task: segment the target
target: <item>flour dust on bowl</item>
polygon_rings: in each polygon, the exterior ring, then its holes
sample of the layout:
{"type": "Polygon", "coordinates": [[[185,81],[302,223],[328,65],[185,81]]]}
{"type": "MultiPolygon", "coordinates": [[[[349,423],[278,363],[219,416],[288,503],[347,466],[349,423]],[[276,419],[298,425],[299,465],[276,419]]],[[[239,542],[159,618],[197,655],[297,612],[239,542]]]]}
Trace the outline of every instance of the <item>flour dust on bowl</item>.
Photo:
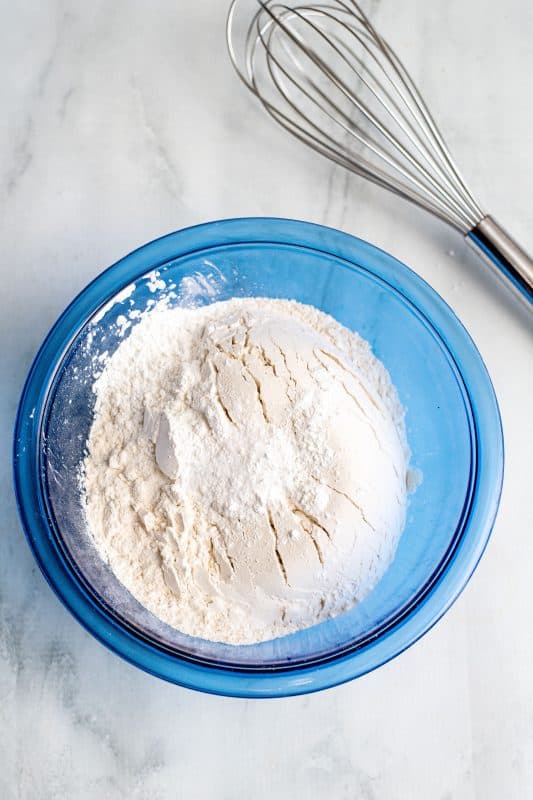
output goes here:
{"type": "MultiPolygon", "coordinates": [[[[314,691],[352,679],[390,660],[422,635],[445,612],[469,579],[486,545],[498,506],[503,467],[503,445],[498,409],[490,380],[475,345],[449,308],[421,279],[392,257],[362,241],[327,228],[290,220],[251,218],[211,223],[180,231],[146,245],[105,271],[73,301],[50,332],[31,368],[20,403],[15,432],[14,471],[20,513],[32,551],[49,582],[66,606],[94,636],[132,663],[160,677],[188,687],[214,693],[252,697],[282,696],[314,691]],[[100,556],[87,532],[79,476],[94,415],[94,372],[129,336],[144,313],[158,304],[195,306],[252,297],[292,300],[315,307],[367,340],[389,373],[403,407],[412,465],[423,473],[423,482],[409,498],[405,528],[392,564],[372,591],[350,610],[305,629],[254,644],[225,644],[185,633],[162,621],[134,598],[100,556]]],[[[340,416],[335,436],[348,435],[340,416]]]]}

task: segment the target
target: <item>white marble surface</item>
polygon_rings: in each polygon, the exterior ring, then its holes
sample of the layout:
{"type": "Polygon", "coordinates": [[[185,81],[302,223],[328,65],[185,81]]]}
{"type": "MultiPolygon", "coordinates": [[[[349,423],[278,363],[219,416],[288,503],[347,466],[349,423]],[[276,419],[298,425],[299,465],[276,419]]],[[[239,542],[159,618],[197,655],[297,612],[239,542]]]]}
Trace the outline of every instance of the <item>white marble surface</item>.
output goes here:
{"type": "MultiPolygon", "coordinates": [[[[531,632],[533,549],[531,501],[532,403],[532,332],[528,322],[484,274],[484,268],[450,230],[390,196],[334,169],[299,146],[265,118],[231,73],[224,45],[225,2],[33,0],[1,1],[0,209],[2,312],[0,319],[0,493],[0,798],[73,798],[186,798],[196,800],[328,798],[338,800],[520,800],[533,796],[533,639],[531,632]],[[311,697],[258,702],[202,696],[159,681],[124,663],[91,638],[58,603],[35,566],[18,521],[10,480],[10,441],[15,408],[22,381],[41,339],[64,306],[98,271],[138,245],[170,230],[212,218],[266,214],[305,218],[344,229],[372,241],[411,265],[442,294],[466,324],[486,361],[501,404],[507,448],[506,481],[494,537],[475,576],[454,608],[422,641],[388,665],[356,682],[311,697]]],[[[533,6],[526,0],[513,0],[489,10],[484,0],[405,0],[399,3],[381,1],[370,10],[405,58],[429,99],[469,180],[483,202],[533,251],[533,104],[531,97],[533,6]]]]}

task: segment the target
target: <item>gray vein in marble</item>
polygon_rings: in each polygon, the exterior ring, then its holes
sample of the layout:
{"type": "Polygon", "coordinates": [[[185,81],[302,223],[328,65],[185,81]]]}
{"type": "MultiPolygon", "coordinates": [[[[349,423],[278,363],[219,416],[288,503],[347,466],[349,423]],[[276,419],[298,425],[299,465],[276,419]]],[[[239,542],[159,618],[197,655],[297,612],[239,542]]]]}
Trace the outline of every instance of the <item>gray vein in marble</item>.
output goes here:
{"type": "Polygon", "coordinates": [[[149,774],[158,772],[165,766],[165,741],[156,738],[148,742],[145,750],[140,758],[133,758],[124,748],[122,738],[113,729],[113,724],[102,715],[99,716],[80,704],[79,699],[80,694],[79,687],[78,660],[62,640],[55,639],[48,644],[41,656],[42,660],[43,684],[49,684],[51,688],[59,693],[61,705],[71,718],[73,726],[88,734],[107,749],[123,774],[129,776],[132,781],[146,779],[149,774]]]}
{"type": "Polygon", "coordinates": [[[33,160],[32,141],[35,134],[35,124],[34,117],[37,101],[44,98],[51,73],[56,65],[58,54],[62,45],[65,30],[73,16],[65,10],[56,29],[56,35],[48,56],[38,72],[35,87],[34,95],[30,109],[21,128],[21,134],[15,142],[13,149],[12,165],[7,175],[5,183],[6,191],[8,197],[15,192],[20,181],[25,175],[33,160]]]}
{"type": "Polygon", "coordinates": [[[162,132],[155,125],[146,102],[145,95],[134,77],[131,80],[131,86],[137,104],[139,117],[148,142],[155,157],[158,172],[162,184],[170,195],[176,199],[180,197],[181,193],[180,178],[177,168],[170,151],[163,140],[162,132]]]}
{"type": "Polygon", "coordinates": [[[21,134],[14,146],[12,160],[12,165],[7,175],[5,184],[6,188],[6,192],[8,196],[14,193],[19,182],[26,173],[32,161],[33,157],[31,150],[31,141],[33,130],[33,120],[32,116],[28,116],[25,121],[21,134]]]}
{"type": "Polygon", "coordinates": [[[58,109],[58,114],[60,119],[63,120],[65,119],[68,106],[72,98],[76,91],[76,87],[72,85],[63,93],[58,109]]]}

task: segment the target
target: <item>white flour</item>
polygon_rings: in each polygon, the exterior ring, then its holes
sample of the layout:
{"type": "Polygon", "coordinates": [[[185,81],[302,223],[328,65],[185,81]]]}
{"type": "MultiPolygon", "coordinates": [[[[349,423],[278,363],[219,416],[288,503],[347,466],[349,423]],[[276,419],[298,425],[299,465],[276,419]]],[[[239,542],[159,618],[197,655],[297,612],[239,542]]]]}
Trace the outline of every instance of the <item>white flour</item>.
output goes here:
{"type": "Polygon", "coordinates": [[[289,301],[249,298],[215,303],[204,308],[154,311],[136,325],[108,362],[95,384],[96,406],[83,475],[87,522],[97,548],[126,588],[159,618],[188,634],[235,644],[262,641],[306,627],[350,608],[372,589],[392,560],[404,525],[408,454],[401,406],[386,370],[372,354],[366,342],[314,308],[289,301]]]}

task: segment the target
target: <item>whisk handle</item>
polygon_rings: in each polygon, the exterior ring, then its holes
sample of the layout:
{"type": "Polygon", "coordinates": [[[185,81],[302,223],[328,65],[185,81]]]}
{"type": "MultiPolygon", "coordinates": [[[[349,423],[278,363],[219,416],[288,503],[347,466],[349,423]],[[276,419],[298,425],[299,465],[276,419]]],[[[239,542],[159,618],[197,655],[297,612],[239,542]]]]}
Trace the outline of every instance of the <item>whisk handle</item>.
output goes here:
{"type": "Polygon", "coordinates": [[[533,260],[492,217],[486,216],[470,231],[466,235],[466,239],[503,280],[518,298],[526,302],[529,307],[533,308],[533,260]]]}

